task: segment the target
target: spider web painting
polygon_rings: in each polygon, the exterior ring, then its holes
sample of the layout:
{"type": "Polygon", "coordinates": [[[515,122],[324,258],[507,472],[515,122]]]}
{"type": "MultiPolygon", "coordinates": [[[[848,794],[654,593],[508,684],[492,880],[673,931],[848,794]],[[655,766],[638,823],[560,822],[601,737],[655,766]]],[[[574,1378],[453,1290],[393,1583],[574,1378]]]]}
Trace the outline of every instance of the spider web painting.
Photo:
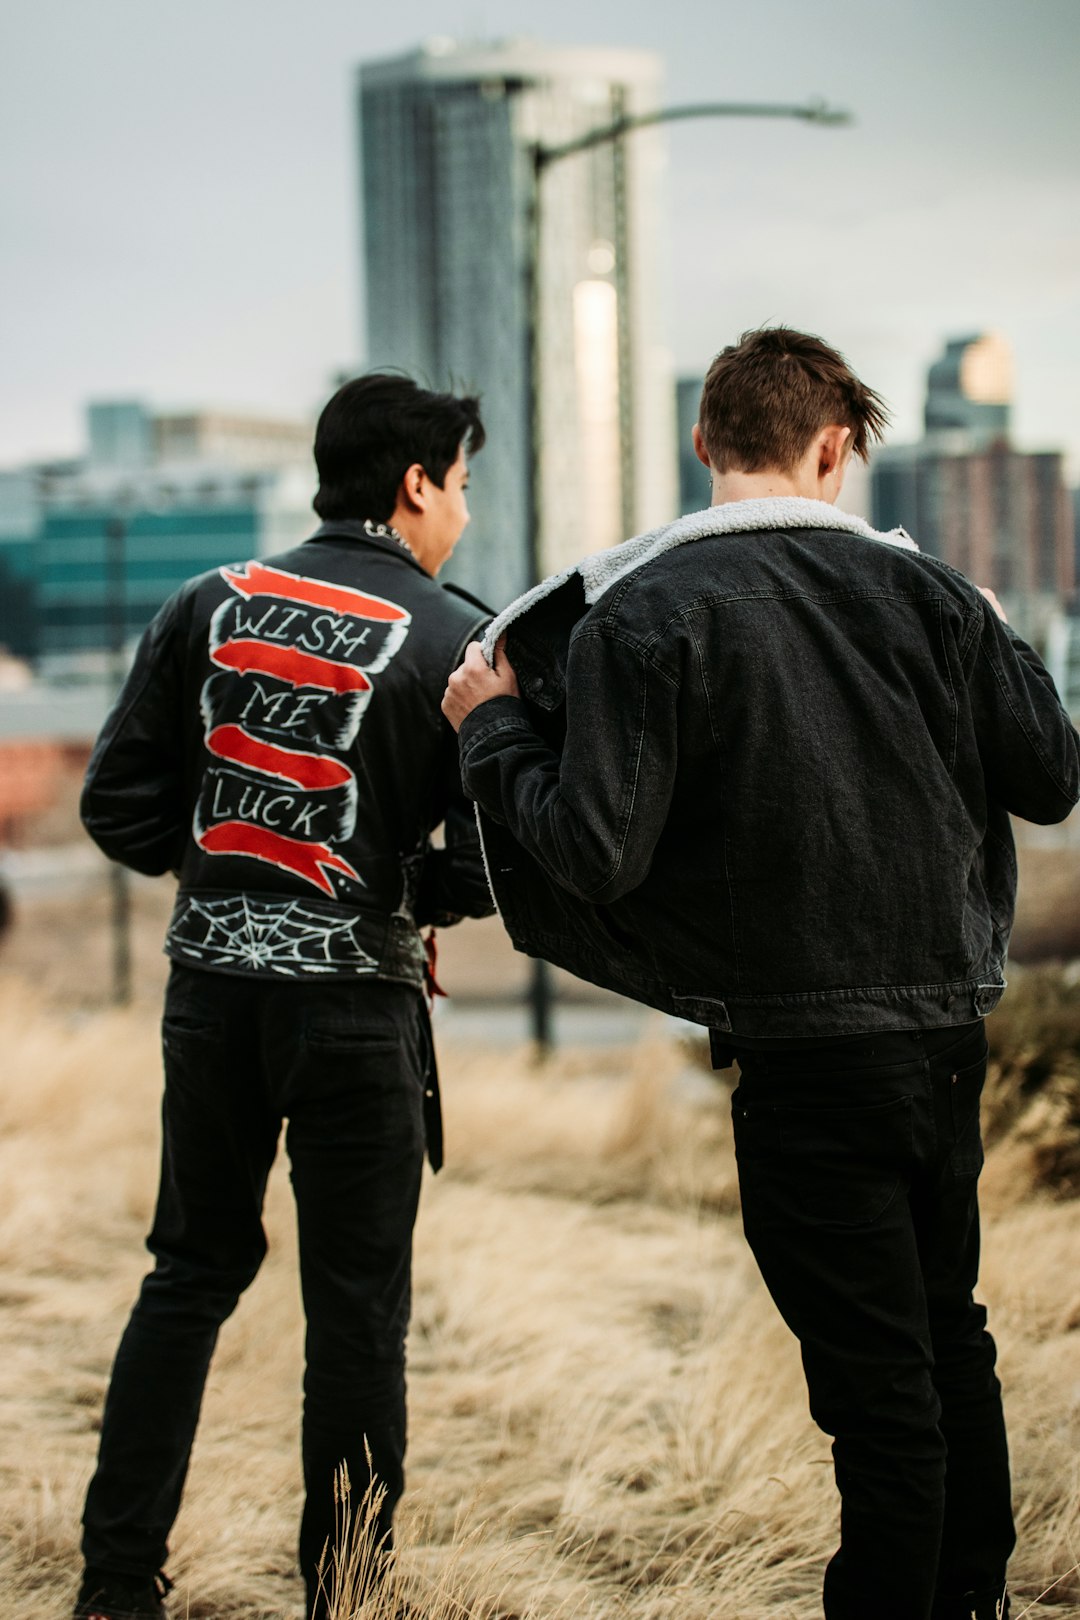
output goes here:
{"type": "Polygon", "coordinates": [[[188,896],[169,929],[167,947],[205,966],[275,972],[287,977],[347,970],[375,972],[378,963],[360,947],[357,935],[360,919],[332,917],[303,901],[270,900],[241,895],[213,900],[188,896]]]}

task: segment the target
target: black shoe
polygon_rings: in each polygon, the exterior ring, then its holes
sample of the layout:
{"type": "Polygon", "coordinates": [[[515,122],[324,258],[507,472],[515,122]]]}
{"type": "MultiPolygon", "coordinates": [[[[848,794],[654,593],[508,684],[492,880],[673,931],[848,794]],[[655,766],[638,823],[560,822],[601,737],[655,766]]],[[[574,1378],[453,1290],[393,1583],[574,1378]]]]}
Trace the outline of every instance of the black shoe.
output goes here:
{"type": "Polygon", "coordinates": [[[123,1575],[115,1576],[103,1571],[87,1570],[75,1606],[73,1620],[164,1620],[163,1600],[172,1588],[172,1582],[162,1573],[142,1580],[123,1575]]]}

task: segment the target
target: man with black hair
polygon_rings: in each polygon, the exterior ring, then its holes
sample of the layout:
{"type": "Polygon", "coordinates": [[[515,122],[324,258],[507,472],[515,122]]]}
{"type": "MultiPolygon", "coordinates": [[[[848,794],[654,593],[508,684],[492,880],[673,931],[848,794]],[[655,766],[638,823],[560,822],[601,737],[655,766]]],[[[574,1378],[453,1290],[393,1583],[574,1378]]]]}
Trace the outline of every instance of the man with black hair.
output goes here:
{"type": "Polygon", "coordinates": [[[428,961],[419,928],[492,912],[471,811],[461,792],[454,736],[438,709],[447,678],[489,616],[480,604],[434,581],[467,523],[467,459],[485,440],[476,399],[423,391],[404,376],[374,374],[346,383],[324,407],[315,435],[320,529],[296,549],[216,570],[185,583],[150,625],[91,758],[81,809],[87,830],[107,855],[149,875],[174,870],[180,883],[165,946],[172,963],[163,1019],[165,1078],[161,1188],[148,1245],[154,1259],[117,1352],[83,1524],[85,1576],[75,1609],[78,1620],[149,1620],[161,1614],[168,1538],[179,1504],[217,1331],[257,1272],[266,1250],[261,1204],[283,1121],[297,1206],[301,1279],[307,1324],[302,1451],[306,1496],[298,1549],[310,1616],[328,1613],[326,1550],[335,1533],[334,1472],[346,1465],[357,1511],[370,1482],[382,1494],[375,1530],[385,1551],[402,1485],[406,1433],[404,1347],[410,1302],[411,1241],[425,1149],[435,1170],[442,1160],[438,1092],[426,1005],[428,961]],[[442,823],[444,846],[432,849],[430,834],[442,823]]]}
{"type": "Polygon", "coordinates": [[[1040,824],[1064,820],[1080,794],[1079,740],[1037,655],[1007,627],[994,598],[896,532],[884,535],[835,506],[852,453],[864,458],[887,420],[880,400],[821,339],[779,327],[749,333],[717,356],[705,381],[694,445],[712,480],[711,507],[582,562],[505,609],[451,679],[443,710],[460,731],[464,781],[477,800],[500,914],[518,948],[711,1029],[717,1066],[740,1065],[733,1115],[745,1231],[771,1293],[801,1345],[813,1417],[833,1437],[842,1544],[825,1572],[827,1620],[1004,1620],[1006,1565],[1014,1543],[1006,1436],[992,1340],[972,1294],[978,1271],[979,1100],[988,1056],[982,1019],[1001,998],[1016,879],[1009,812],[1040,824]]]}

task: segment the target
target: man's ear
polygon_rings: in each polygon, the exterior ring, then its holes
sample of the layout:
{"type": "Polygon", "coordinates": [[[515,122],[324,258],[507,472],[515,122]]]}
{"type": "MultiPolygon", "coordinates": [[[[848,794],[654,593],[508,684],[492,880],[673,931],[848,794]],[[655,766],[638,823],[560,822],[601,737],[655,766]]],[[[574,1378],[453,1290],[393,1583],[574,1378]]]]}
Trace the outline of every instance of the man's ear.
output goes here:
{"type": "Polygon", "coordinates": [[[837,471],[843,462],[845,454],[845,447],[851,435],[851,427],[832,424],[822,430],[818,440],[818,476],[823,478],[837,471]]]}
{"type": "Polygon", "coordinates": [[[410,512],[423,512],[427,506],[426,493],[427,476],[421,463],[414,463],[405,470],[398,493],[398,504],[410,512]]]}
{"type": "Polygon", "coordinates": [[[711,462],[701,434],[699,425],[695,423],[692,429],[692,441],[694,450],[697,457],[702,464],[711,470],[711,462]]]}

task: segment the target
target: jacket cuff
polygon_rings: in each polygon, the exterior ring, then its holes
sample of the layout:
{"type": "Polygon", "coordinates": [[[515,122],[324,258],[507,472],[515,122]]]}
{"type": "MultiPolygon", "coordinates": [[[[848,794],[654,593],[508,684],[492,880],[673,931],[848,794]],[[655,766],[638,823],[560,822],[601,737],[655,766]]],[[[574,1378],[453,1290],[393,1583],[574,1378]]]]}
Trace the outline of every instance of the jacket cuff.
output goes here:
{"type": "Polygon", "coordinates": [[[525,704],[518,696],[496,696],[480,704],[466,716],[459,729],[459,744],[462,755],[478,741],[496,730],[524,728],[531,731],[525,704]]]}

